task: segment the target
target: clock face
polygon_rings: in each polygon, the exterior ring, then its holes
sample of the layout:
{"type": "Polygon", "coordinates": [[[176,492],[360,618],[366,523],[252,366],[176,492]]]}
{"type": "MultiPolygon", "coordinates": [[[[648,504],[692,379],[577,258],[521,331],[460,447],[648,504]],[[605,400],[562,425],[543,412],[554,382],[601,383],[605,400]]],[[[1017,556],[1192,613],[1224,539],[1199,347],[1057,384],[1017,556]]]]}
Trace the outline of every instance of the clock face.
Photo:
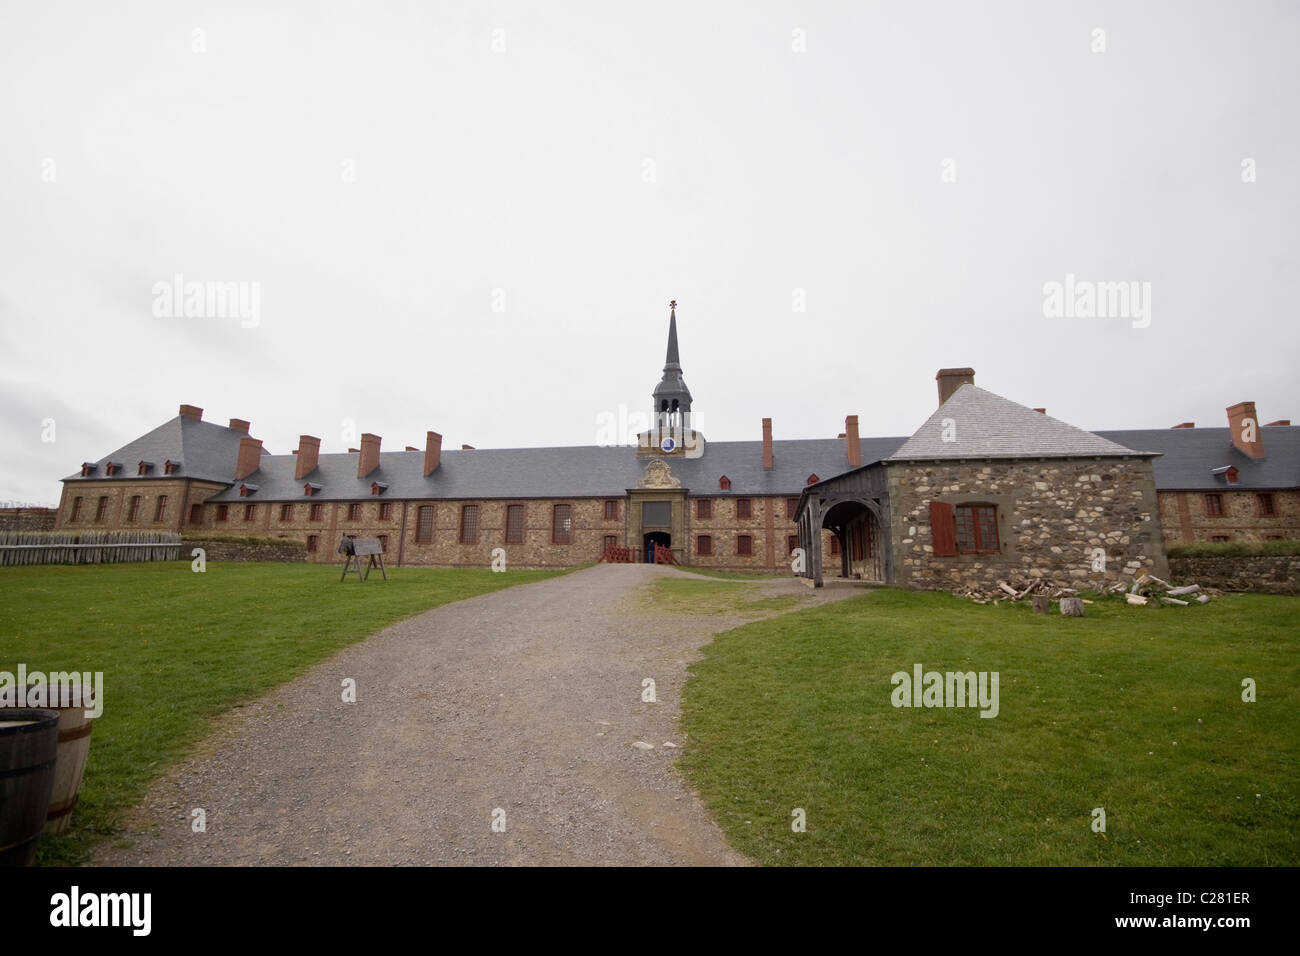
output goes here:
{"type": "Polygon", "coordinates": [[[671,437],[665,437],[661,442],[661,449],[665,452],[670,453],[676,448],[676,441],[671,437]]]}

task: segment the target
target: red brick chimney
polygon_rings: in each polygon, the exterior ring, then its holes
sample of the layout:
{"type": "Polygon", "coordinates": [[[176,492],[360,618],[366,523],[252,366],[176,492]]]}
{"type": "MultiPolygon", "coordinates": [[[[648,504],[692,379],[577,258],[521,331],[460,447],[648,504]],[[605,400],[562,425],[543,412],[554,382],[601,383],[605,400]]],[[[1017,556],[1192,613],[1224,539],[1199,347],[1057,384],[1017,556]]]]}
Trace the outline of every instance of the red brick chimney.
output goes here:
{"type": "Polygon", "coordinates": [[[772,431],[772,418],[763,418],[762,423],[763,445],[763,466],[765,470],[771,470],[774,466],[774,461],[772,431]]]}
{"type": "Polygon", "coordinates": [[[179,413],[180,417],[187,418],[198,421],[202,421],[203,409],[196,406],[185,404],[179,406],[179,413]]]}
{"type": "Polygon", "coordinates": [[[1262,459],[1265,455],[1254,401],[1246,401],[1227,408],[1227,413],[1232,442],[1237,449],[1252,459],[1262,459]]]}
{"type": "Polygon", "coordinates": [[[243,437],[240,442],[234,478],[238,481],[248,477],[259,469],[262,451],[262,440],[249,437],[243,437]]]}
{"type": "Polygon", "coordinates": [[[302,479],[317,469],[321,438],[301,434],[297,451],[295,475],[296,480],[302,479]]]}
{"type": "Polygon", "coordinates": [[[233,418],[229,422],[229,429],[248,435],[250,431],[251,425],[249,421],[233,418]]]}
{"type": "Polygon", "coordinates": [[[1171,427],[1174,429],[1190,429],[1195,427],[1195,422],[1184,422],[1171,427]]]}
{"type": "Polygon", "coordinates": [[[938,383],[939,402],[940,406],[963,384],[974,384],[975,371],[971,368],[940,369],[935,377],[938,383]]]}
{"type": "Polygon", "coordinates": [[[378,467],[380,453],[381,437],[370,433],[364,433],[361,437],[361,445],[358,463],[358,478],[365,478],[378,467]]]}
{"type": "Polygon", "coordinates": [[[845,424],[845,432],[846,454],[849,467],[854,468],[858,467],[862,464],[861,457],[858,416],[852,415],[846,417],[845,424]]]}
{"type": "Polygon", "coordinates": [[[426,437],[426,445],[424,463],[424,473],[426,477],[439,467],[442,442],[442,436],[436,432],[428,431],[426,437]]]}

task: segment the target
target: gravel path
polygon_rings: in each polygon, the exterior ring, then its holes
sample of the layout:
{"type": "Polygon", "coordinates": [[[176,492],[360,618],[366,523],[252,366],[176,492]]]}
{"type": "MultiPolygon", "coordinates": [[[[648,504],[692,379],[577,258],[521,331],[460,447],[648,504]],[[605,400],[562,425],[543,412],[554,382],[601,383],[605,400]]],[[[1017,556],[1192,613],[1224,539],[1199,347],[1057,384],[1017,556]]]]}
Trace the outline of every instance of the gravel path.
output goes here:
{"type": "MultiPolygon", "coordinates": [[[[593,568],[451,604],[396,624],[332,658],[259,701],[237,709],[193,757],[165,776],[127,816],[123,840],[105,842],[93,861],[96,865],[425,864],[744,864],[672,766],[684,742],[677,724],[686,666],[713,634],[755,618],[656,612],[636,592],[656,576],[684,573],[651,565],[599,565],[593,568]],[[640,701],[645,676],[655,679],[657,704],[640,701]],[[204,808],[207,832],[192,832],[191,809],[204,808]],[[356,703],[342,702],[342,679],[356,680],[356,703]],[[504,810],[505,833],[492,831],[495,810],[504,810]]],[[[764,582],[760,595],[797,594],[803,607],[850,595],[848,588],[812,591],[791,578],[764,582]]]]}

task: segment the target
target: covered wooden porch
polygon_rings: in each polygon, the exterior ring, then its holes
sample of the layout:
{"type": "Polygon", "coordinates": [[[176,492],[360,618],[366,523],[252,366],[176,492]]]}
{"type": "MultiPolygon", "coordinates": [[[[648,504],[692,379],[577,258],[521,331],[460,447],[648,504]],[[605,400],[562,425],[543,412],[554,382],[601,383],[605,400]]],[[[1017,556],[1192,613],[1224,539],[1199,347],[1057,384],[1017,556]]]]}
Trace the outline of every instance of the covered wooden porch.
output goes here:
{"type": "Polygon", "coordinates": [[[824,586],[825,560],[840,561],[839,573],[843,578],[885,583],[894,583],[888,498],[884,468],[877,464],[871,464],[810,485],[801,494],[796,514],[799,544],[805,555],[803,576],[811,579],[816,587],[824,586]],[[840,544],[838,557],[823,555],[821,529],[830,530],[840,544]]]}

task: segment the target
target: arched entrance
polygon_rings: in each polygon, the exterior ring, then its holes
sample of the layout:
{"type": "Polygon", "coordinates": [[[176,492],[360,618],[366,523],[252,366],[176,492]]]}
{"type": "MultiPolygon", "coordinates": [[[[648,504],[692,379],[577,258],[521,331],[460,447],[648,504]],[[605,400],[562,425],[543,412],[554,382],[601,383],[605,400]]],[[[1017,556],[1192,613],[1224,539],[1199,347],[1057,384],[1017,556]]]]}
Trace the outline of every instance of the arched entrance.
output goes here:
{"type": "Polygon", "coordinates": [[[841,576],[893,584],[894,572],[894,555],[891,540],[890,508],[884,468],[879,462],[809,485],[801,496],[796,514],[800,546],[806,554],[805,566],[798,573],[811,579],[816,587],[822,586],[824,573],[838,564],[841,576]],[[839,554],[823,554],[822,541],[823,528],[831,530],[839,554]]]}
{"type": "Polygon", "coordinates": [[[646,563],[654,563],[654,546],[658,545],[665,548],[671,548],[671,537],[670,533],[659,531],[645,533],[643,541],[643,556],[646,563]]]}
{"type": "Polygon", "coordinates": [[[886,574],[879,524],[873,511],[862,500],[840,500],[830,506],[822,516],[821,527],[832,531],[839,543],[840,577],[884,582],[886,574]]]}

